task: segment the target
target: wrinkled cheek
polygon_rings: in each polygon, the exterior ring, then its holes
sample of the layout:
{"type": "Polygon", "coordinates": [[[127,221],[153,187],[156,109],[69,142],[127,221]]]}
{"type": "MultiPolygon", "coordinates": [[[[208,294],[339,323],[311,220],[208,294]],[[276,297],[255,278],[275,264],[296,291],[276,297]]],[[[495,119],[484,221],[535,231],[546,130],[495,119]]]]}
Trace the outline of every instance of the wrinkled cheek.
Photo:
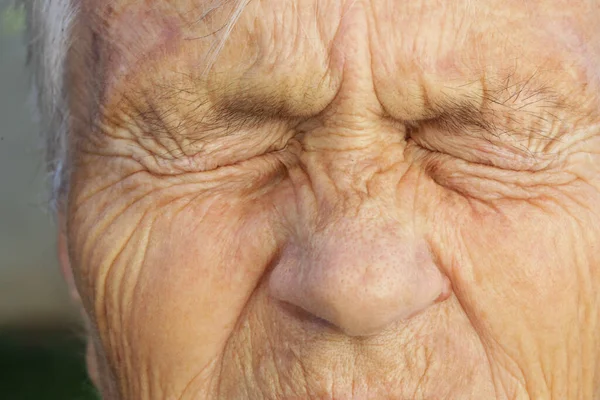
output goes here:
{"type": "MultiPolygon", "coordinates": [[[[157,220],[149,241],[149,247],[140,280],[139,298],[144,300],[139,304],[149,325],[163,325],[166,320],[177,326],[188,327],[192,324],[198,325],[193,329],[182,329],[182,331],[193,331],[193,337],[183,339],[215,338],[216,342],[223,342],[235,323],[275,251],[269,248],[269,229],[260,223],[260,217],[244,215],[234,208],[226,207],[198,218],[193,208],[180,211],[177,215],[164,215],[157,220]]],[[[210,348],[219,348],[221,343],[205,343],[210,348]]]]}
{"type": "MultiPolygon", "coordinates": [[[[117,232],[121,229],[126,238],[121,241],[108,241],[108,244],[124,242],[113,262],[104,261],[89,269],[94,273],[96,323],[110,363],[120,382],[122,392],[133,395],[139,388],[158,385],[155,391],[169,385],[169,391],[179,392],[193,380],[209,380],[211,368],[217,364],[222,350],[260,279],[275,253],[275,247],[265,213],[253,205],[224,199],[207,201],[179,201],[158,210],[138,213],[144,216],[128,236],[128,226],[122,226],[116,221],[110,232],[117,232]]],[[[109,246],[106,254],[115,253],[109,246]]],[[[106,246],[107,240],[99,240],[106,246]]]]}
{"type": "Polygon", "coordinates": [[[562,307],[576,291],[576,271],[580,266],[575,264],[572,255],[571,243],[565,236],[569,221],[556,224],[556,219],[533,210],[525,216],[491,218],[487,220],[475,221],[471,224],[472,230],[461,232],[463,255],[454,268],[455,278],[467,304],[471,304],[473,310],[480,309],[481,316],[488,321],[505,317],[509,322],[517,316],[522,320],[541,322],[545,320],[555,321],[557,309],[553,306],[562,307]],[[569,245],[563,246],[554,240],[562,236],[569,245]],[[486,310],[494,310],[494,314],[486,310]]]}
{"type": "MultiPolygon", "coordinates": [[[[517,204],[500,212],[472,213],[455,232],[454,238],[447,238],[448,248],[457,249],[451,256],[445,254],[444,259],[450,267],[453,289],[464,311],[477,331],[493,358],[518,360],[526,373],[534,373],[535,368],[524,366],[539,362],[545,354],[549,354],[561,346],[569,335],[578,330],[571,319],[578,313],[577,295],[580,291],[577,275],[580,268],[586,268],[573,257],[577,244],[573,240],[572,221],[567,217],[562,217],[533,206],[517,204]]],[[[503,364],[511,364],[504,359],[503,364]]]]}

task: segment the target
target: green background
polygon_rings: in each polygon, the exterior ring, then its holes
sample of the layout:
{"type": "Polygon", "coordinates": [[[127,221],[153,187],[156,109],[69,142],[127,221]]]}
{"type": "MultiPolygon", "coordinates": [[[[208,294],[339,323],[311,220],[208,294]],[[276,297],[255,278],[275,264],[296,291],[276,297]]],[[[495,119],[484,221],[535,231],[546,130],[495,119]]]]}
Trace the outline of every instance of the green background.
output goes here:
{"type": "Polygon", "coordinates": [[[10,331],[0,333],[0,398],[4,400],[40,400],[99,399],[85,372],[84,357],[84,344],[73,332],[65,331],[42,332],[38,331],[10,331]]]}
{"type": "Polygon", "coordinates": [[[56,261],[54,234],[56,230],[50,214],[45,211],[45,200],[42,141],[38,133],[39,129],[32,117],[24,33],[25,21],[22,4],[12,0],[0,0],[0,400],[46,400],[97,399],[86,375],[84,361],[84,345],[79,334],[77,312],[71,304],[56,261]]]}

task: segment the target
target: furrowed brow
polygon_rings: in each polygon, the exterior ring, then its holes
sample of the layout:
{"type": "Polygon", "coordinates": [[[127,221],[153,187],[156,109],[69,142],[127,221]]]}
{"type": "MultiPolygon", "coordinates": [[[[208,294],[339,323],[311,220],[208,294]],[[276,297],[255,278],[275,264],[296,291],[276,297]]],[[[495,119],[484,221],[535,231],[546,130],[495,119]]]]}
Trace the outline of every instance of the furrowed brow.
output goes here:
{"type": "MultiPolygon", "coordinates": [[[[168,86],[156,87],[151,92],[123,95],[118,109],[126,110],[126,117],[139,127],[145,135],[156,137],[178,137],[196,140],[225,136],[236,132],[242,129],[252,129],[260,126],[271,120],[278,119],[282,117],[273,105],[252,98],[247,99],[242,95],[232,101],[218,99],[212,99],[204,93],[198,93],[192,89],[187,90],[168,86]]],[[[111,121],[111,116],[104,116],[105,122],[116,124],[120,122],[117,118],[111,121]]]]}
{"type": "Polygon", "coordinates": [[[528,79],[516,81],[512,75],[500,82],[491,82],[482,93],[472,94],[470,98],[454,98],[449,95],[441,105],[442,112],[434,118],[437,123],[441,123],[450,131],[459,130],[466,127],[477,128],[487,131],[497,130],[503,120],[517,121],[526,119],[533,120],[546,120],[550,118],[559,119],[558,115],[564,111],[575,112],[563,95],[551,86],[536,79],[536,74],[532,74],[528,79]]]}

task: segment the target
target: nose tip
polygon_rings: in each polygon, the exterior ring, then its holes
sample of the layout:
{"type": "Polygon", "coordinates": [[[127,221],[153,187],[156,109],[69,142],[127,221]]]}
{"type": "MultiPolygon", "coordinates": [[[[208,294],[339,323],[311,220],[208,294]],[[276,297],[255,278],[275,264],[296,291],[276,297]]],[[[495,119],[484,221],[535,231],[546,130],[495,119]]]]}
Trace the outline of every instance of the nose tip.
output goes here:
{"type": "Polygon", "coordinates": [[[450,282],[437,267],[423,244],[416,244],[409,240],[400,241],[380,237],[375,241],[340,240],[330,237],[317,248],[303,248],[293,245],[287,246],[273,271],[269,282],[271,295],[277,299],[301,308],[319,318],[329,322],[347,335],[354,336],[366,336],[376,334],[395,322],[411,318],[437,302],[445,300],[450,295],[450,282]]]}

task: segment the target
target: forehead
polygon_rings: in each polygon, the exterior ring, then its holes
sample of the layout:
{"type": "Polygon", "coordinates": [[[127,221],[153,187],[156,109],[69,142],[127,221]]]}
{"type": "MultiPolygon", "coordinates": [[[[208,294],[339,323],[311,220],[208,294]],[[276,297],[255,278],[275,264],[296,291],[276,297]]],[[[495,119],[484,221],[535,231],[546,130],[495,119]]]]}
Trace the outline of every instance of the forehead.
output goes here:
{"type": "Polygon", "coordinates": [[[231,110],[303,116],[318,114],[336,97],[344,83],[359,79],[369,79],[384,108],[400,119],[418,119],[427,115],[424,100],[434,103],[467,101],[482,90],[501,91],[512,85],[530,85],[533,91],[551,87],[554,94],[566,98],[587,95],[589,85],[597,88],[598,43],[596,29],[600,14],[594,1],[568,2],[553,0],[527,2],[498,0],[467,1],[328,0],[258,1],[125,0],[107,1],[84,0],[83,25],[91,30],[90,46],[95,72],[87,79],[96,79],[101,105],[122,104],[123,95],[137,104],[159,101],[181,108],[186,101],[192,110],[202,105],[213,107],[224,105],[231,110]]]}

